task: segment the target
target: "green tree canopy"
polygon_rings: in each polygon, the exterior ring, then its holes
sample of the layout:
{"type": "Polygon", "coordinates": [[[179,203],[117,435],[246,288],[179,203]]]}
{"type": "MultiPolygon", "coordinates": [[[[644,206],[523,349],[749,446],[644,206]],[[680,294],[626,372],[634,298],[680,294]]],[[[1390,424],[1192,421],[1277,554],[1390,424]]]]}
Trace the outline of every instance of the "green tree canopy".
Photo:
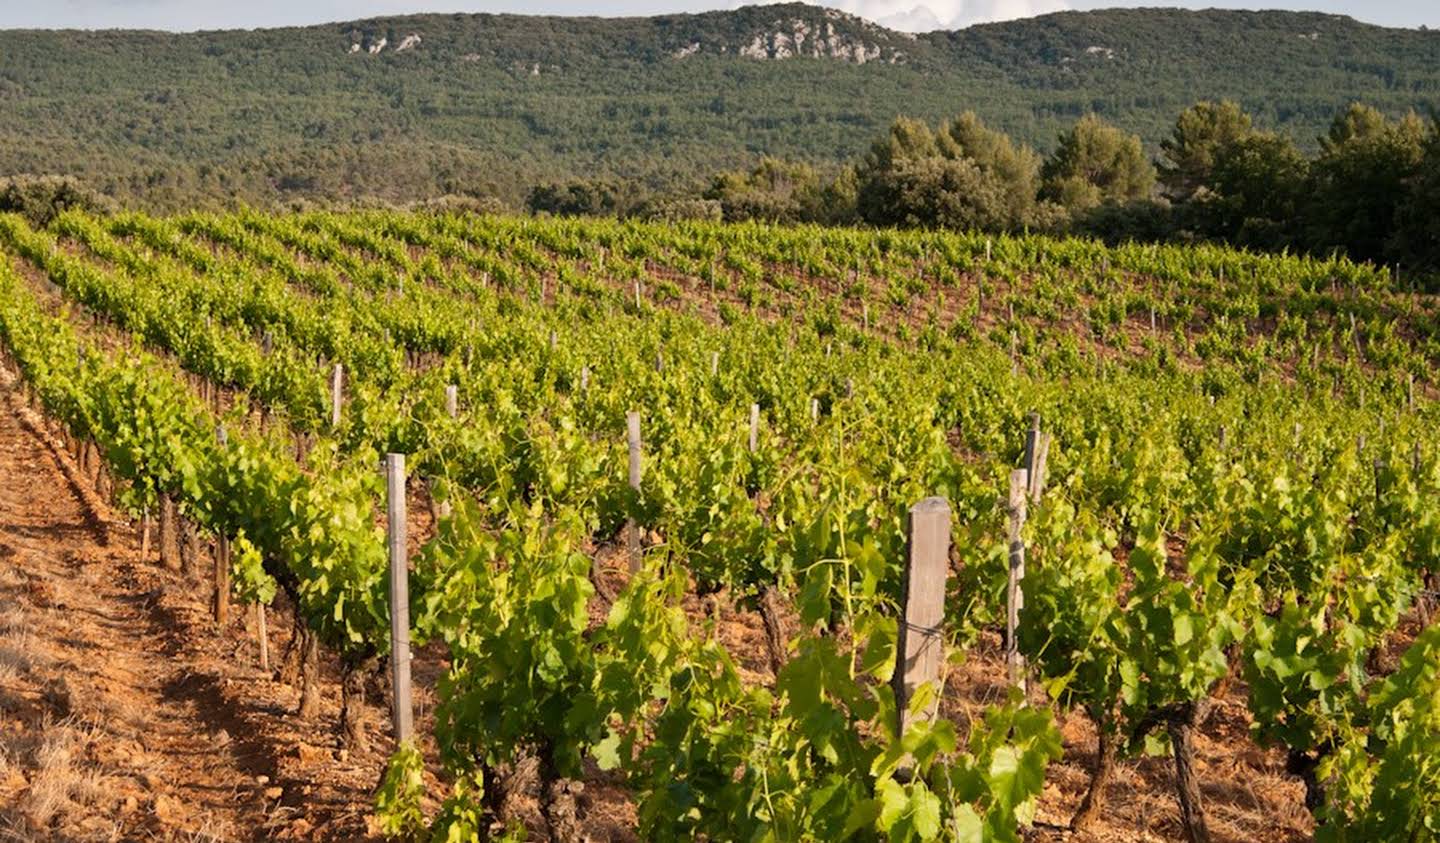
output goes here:
{"type": "Polygon", "coordinates": [[[984,174],[1003,188],[1006,196],[1006,228],[1019,229],[1030,223],[1034,213],[1039,186],[1040,157],[1028,147],[1018,146],[1005,133],[988,128],[973,111],[968,111],[941,126],[937,136],[937,144],[943,156],[953,159],[967,159],[973,162],[984,174]]]}
{"type": "Polygon", "coordinates": [[[1426,132],[1424,122],[1412,113],[1394,122],[1370,106],[1355,104],[1336,117],[1328,133],[1321,140],[1321,152],[1310,167],[1307,214],[1310,247],[1317,249],[1340,247],[1355,259],[1383,260],[1395,225],[1398,208],[1408,194],[1423,157],[1426,132]]]}
{"type": "Polygon", "coordinates": [[[1391,255],[1411,265],[1440,267],[1440,119],[1432,120],[1420,162],[1410,180],[1405,198],[1397,209],[1396,230],[1391,242],[1391,255]]]}
{"type": "Polygon", "coordinates": [[[1214,166],[1218,157],[1224,154],[1236,143],[1252,134],[1252,118],[1233,101],[1226,100],[1221,102],[1201,101],[1181,113],[1169,138],[1161,141],[1162,160],[1159,165],[1159,178],[1168,197],[1177,202],[1189,201],[1201,190],[1210,186],[1214,166]]]}
{"type": "Polygon", "coordinates": [[[875,143],[856,171],[858,212],[865,221],[883,225],[907,224],[953,228],[981,228],[989,230],[1016,230],[1029,225],[1035,210],[1039,160],[1031,150],[1016,146],[1006,134],[987,128],[973,113],[967,112],[933,130],[921,122],[903,118],[894,122],[886,136],[875,143]]]}
{"type": "Polygon", "coordinates": [[[1273,133],[1251,133],[1220,148],[1213,164],[1213,170],[1203,186],[1208,190],[1203,205],[1211,235],[1224,237],[1239,245],[1273,249],[1293,246],[1299,235],[1297,220],[1308,169],[1308,162],[1288,137],[1273,133]]]}
{"type": "Polygon", "coordinates": [[[715,177],[703,198],[720,201],[724,219],[731,221],[756,219],[774,222],[793,222],[815,219],[821,215],[822,181],[816,170],[807,164],[765,157],[752,170],[724,172],[715,177]]]}
{"type": "Polygon", "coordinates": [[[1145,157],[1139,137],[1109,125],[1095,115],[1086,115],[1068,131],[1060,133],[1058,148],[1042,168],[1043,196],[1059,203],[1072,211],[1083,211],[1107,201],[1123,202],[1147,198],[1151,193],[1156,177],[1155,166],[1145,157]]]}

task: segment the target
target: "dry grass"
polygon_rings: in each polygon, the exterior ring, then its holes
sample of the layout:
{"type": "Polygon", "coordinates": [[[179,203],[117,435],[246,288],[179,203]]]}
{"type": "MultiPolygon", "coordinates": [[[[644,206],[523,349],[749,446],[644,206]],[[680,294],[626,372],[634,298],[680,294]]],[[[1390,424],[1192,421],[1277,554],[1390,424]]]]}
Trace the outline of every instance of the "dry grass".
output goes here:
{"type": "Polygon", "coordinates": [[[40,724],[39,736],[27,746],[23,737],[9,741],[10,746],[0,746],[0,753],[10,768],[5,775],[21,774],[29,783],[1,813],[13,830],[24,828],[34,835],[66,829],[65,836],[75,836],[81,839],[96,839],[94,823],[88,822],[107,801],[111,788],[111,778],[97,766],[86,760],[89,748],[105,737],[98,726],[71,719],[54,721],[47,717],[40,724]]]}

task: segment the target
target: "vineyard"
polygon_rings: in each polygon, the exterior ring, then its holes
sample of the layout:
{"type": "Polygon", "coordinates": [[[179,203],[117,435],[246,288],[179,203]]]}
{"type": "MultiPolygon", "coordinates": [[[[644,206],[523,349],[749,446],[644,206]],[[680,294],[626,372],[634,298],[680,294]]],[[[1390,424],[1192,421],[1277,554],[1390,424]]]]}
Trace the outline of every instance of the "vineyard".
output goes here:
{"type": "Polygon", "coordinates": [[[425,839],[583,839],[587,785],[620,791],[635,837],[646,840],[1042,840],[1107,829],[1119,771],[1148,757],[1164,764],[1171,839],[1238,839],[1216,812],[1194,748],[1232,702],[1240,725],[1233,745],[1277,759],[1308,819],[1275,839],[1422,841],[1440,838],[1440,625],[1430,625],[1440,591],[1440,456],[1435,439],[1440,303],[1370,265],[1225,250],[913,232],[412,214],[388,212],[100,217],[68,212],[43,229],[0,215],[0,340],[31,401],[166,565],[181,566],[182,544],[213,544],[214,618],[239,637],[238,616],[293,610],[291,644],[273,655],[302,688],[296,718],[312,717],[324,693],[341,696],[340,741],[364,750],[363,704],[400,700],[372,808],[375,833],[425,839]],[[421,651],[437,657],[432,706],[410,722],[409,663],[421,651]],[[1057,802],[1053,773],[1082,758],[1082,798],[1057,802]],[[340,664],[338,689],[320,681],[322,655],[340,664]],[[520,789],[537,805],[528,813],[507,807],[520,789]],[[1072,723],[1087,723],[1087,748],[1068,740],[1072,723]]]}

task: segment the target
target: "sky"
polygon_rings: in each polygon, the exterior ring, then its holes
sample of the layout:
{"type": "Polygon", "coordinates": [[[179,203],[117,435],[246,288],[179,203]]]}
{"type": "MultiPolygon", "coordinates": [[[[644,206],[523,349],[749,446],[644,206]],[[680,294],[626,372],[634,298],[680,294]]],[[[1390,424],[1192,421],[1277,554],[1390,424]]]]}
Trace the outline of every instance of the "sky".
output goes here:
{"type": "MultiPolygon", "coordinates": [[[[642,15],[730,8],[741,4],[735,0],[244,0],[0,0],[0,28],[148,28],[181,31],[299,25],[414,12],[504,12],[571,15],[642,15]]],[[[960,28],[977,23],[1013,19],[1069,9],[1077,10],[1121,6],[1183,6],[1193,8],[1273,8],[1346,14],[1364,21],[1389,26],[1440,28],[1440,0],[1181,0],[827,0],[822,5],[833,6],[904,31],[960,28]]]]}

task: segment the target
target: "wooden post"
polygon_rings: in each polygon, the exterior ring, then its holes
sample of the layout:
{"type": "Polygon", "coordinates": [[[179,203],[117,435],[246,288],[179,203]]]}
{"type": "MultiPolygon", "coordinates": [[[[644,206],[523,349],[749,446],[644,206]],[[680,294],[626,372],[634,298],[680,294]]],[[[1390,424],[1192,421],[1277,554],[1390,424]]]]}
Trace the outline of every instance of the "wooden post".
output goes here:
{"type": "Polygon", "coordinates": [[[820,402],[818,398],[811,398],[811,410],[812,422],[818,423],[820,412],[820,402]]]}
{"type": "Polygon", "coordinates": [[[549,333],[549,350],[552,352],[556,350],[557,344],[557,335],[556,331],[552,329],[549,333]]]}
{"type": "Polygon", "coordinates": [[[853,378],[847,378],[845,386],[846,398],[853,398],[854,392],[854,387],[853,378]]]}
{"type": "Polygon", "coordinates": [[[634,297],[634,305],[638,312],[641,307],[641,286],[639,281],[635,280],[633,285],[634,297]]]}
{"type": "MultiPolygon", "coordinates": [[[[214,581],[213,614],[216,624],[222,628],[228,623],[230,598],[230,540],[223,530],[218,533],[213,563],[214,567],[214,581]]],[[[217,431],[217,439],[222,450],[228,446],[228,433],[222,424],[217,431]]]]}
{"type": "Polygon", "coordinates": [[[862,318],[863,330],[868,333],[869,328],[868,307],[868,303],[862,303],[862,318]]]}
{"type": "Polygon", "coordinates": [[[1040,415],[1034,412],[1031,416],[1031,427],[1026,436],[1024,466],[1028,474],[1028,486],[1027,491],[1031,504],[1038,504],[1043,493],[1046,480],[1046,467],[1048,459],[1048,452],[1051,441],[1051,435],[1040,431],[1040,415]]]}
{"type": "MultiPolygon", "coordinates": [[[[452,384],[446,386],[446,411],[449,418],[454,419],[458,416],[458,386],[452,384]]],[[[435,514],[439,519],[448,518],[452,513],[451,503],[447,500],[438,503],[435,508],[435,514]]]]}
{"type": "Polygon", "coordinates": [[[408,591],[408,561],[406,541],[406,500],[405,455],[392,453],[387,455],[388,542],[390,583],[391,647],[392,684],[394,697],[392,722],[396,744],[402,744],[413,740],[413,725],[411,703],[410,649],[408,591]]]}
{"type": "Polygon", "coordinates": [[[655,369],[657,373],[664,373],[664,365],[663,350],[657,349],[655,357],[655,369]]]}
{"type": "Polygon", "coordinates": [[[992,251],[992,241],[988,237],[985,243],[985,260],[987,264],[991,261],[992,251]]]}
{"type": "Polygon", "coordinates": [[[178,532],[176,507],[172,498],[168,495],[162,495],[160,505],[159,528],[159,541],[160,559],[163,566],[171,570],[179,570],[181,566],[178,548],[178,532]]]}
{"type": "Polygon", "coordinates": [[[142,510],[141,527],[141,555],[142,561],[148,560],[149,556],[151,537],[151,520],[149,507],[142,510]]]}
{"type": "Polygon", "coordinates": [[[1219,446],[1222,451],[1227,449],[1228,445],[1228,428],[1222,425],[1219,430],[1219,446]]]}
{"type": "Polygon", "coordinates": [[[710,362],[710,374],[712,378],[718,376],[719,362],[720,356],[719,352],[712,352],[710,362]]]}
{"type": "Polygon", "coordinates": [[[1012,328],[1010,333],[1011,345],[1012,375],[1017,377],[1020,371],[1019,348],[1018,333],[1012,328]]]}
{"type": "Polygon", "coordinates": [[[255,605],[256,611],[257,637],[259,649],[259,666],[262,672],[268,676],[270,672],[266,610],[265,603],[257,601],[255,605]]]}
{"type": "MultiPolygon", "coordinates": [[[[928,720],[934,716],[934,709],[913,714],[908,710],[911,697],[922,684],[937,680],[944,660],[943,643],[945,585],[949,567],[951,513],[947,500],[941,497],[929,497],[911,507],[908,520],[906,565],[902,579],[902,600],[903,616],[898,628],[897,659],[892,678],[892,685],[896,701],[899,734],[903,735],[909,724],[915,720],[928,720]]],[[[937,708],[941,689],[936,689],[937,708]]]]}
{"type": "Polygon", "coordinates": [[[1023,607],[1023,588],[1025,549],[1021,533],[1026,517],[1026,494],[1029,481],[1026,469],[1018,469],[1011,473],[1007,507],[1009,518],[1009,565],[1007,586],[1006,657],[1009,679],[1012,685],[1024,692],[1025,686],[1023,657],[1019,653],[1017,632],[1020,612],[1023,607]]]}
{"type": "Polygon", "coordinates": [[[338,429],[341,423],[343,376],[343,366],[337,362],[332,369],[331,390],[331,416],[332,428],[338,429]]]}
{"type": "MultiPolygon", "coordinates": [[[[638,495],[641,489],[642,477],[642,444],[639,411],[629,411],[626,416],[628,449],[628,481],[630,486],[638,495]]],[[[631,573],[638,571],[641,566],[641,545],[638,526],[632,519],[626,526],[627,543],[630,559],[631,573]]]]}
{"type": "Polygon", "coordinates": [[[589,384],[590,371],[587,364],[587,366],[582,366],[580,380],[580,388],[582,393],[588,392],[588,382],[589,384]]]}
{"type": "Polygon", "coordinates": [[[1407,409],[1413,411],[1415,407],[1414,388],[1414,373],[1407,373],[1407,391],[1406,395],[1407,409]]]}
{"type": "Polygon", "coordinates": [[[749,450],[752,454],[756,452],[758,448],[759,416],[759,408],[758,403],[752,403],[750,407],[749,422],[750,420],[749,433],[749,450]]]}

